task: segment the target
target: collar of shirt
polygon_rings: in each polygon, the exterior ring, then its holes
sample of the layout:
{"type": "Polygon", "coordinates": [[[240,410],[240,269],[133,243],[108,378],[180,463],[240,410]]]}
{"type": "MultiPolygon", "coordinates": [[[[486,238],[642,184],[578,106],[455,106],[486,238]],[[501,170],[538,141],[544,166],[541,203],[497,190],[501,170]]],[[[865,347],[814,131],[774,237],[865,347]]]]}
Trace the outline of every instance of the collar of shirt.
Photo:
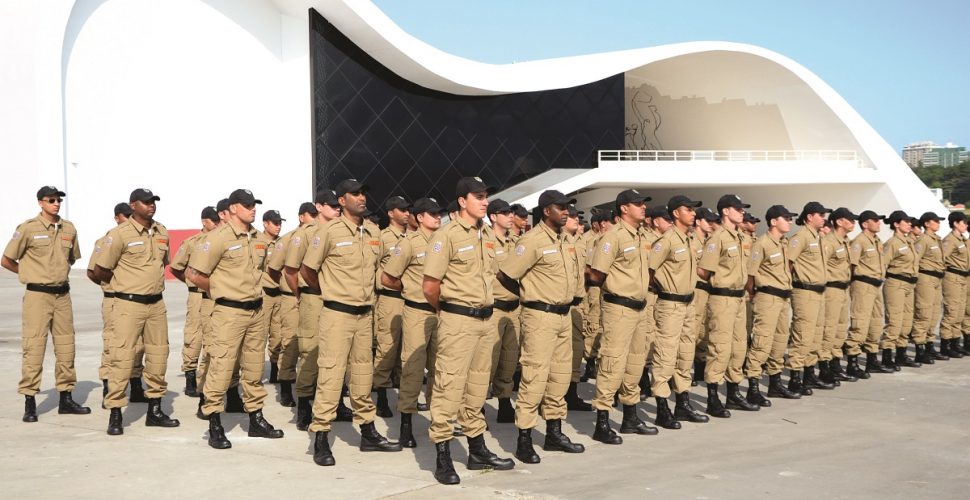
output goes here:
{"type": "Polygon", "coordinates": [[[43,225],[44,225],[45,229],[49,229],[56,224],[62,224],[62,220],[59,216],[56,221],[50,221],[45,218],[41,212],[35,219],[43,225]]]}
{"type": "Polygon", "coordinates": [[[157,222],[153,220],[151,228],[146,228],[139,223],[131,216],[127,221],[135,230],[139,234],[143,234],[150,229],[153,233],[157,227],[157,222]]]}
{"type": "Polygon", "coordinates": [[[548,225],[544,222],[540,222],[537,226],[542,228],[545,235],[550,238],[551,242],[559,242],[563,236],[563,232],[557,233],[548,225]]]}
{"type": "Polygon", "coordinates": [[[675,225],[667,232],[675,233],[675,236],[679,238],[683,243],[688,244],[691,237],[690,233],[683,231],[675,225]]]}
{"type": "Polygon", "coordinates": [[[737,226],[733,230],[728,228],[725,226],[721,226],[721,229],[728,233],[732,238],[738,241],[741,241],[740,232],[737,226]]]}
{"type": "Polygon", "coordinates": [[[871,244],[878,245],[882,242],[881,241],[878,236],[878,235],[875,234],[871,235],[867,234],[869,233],[863,232],[864,237],[868,240],[871,244]]]}
{"type": "Polygon", "coordinates": [[[406,232],[404,231],[400,231],[396,230],[393,226],[389,225],[385,230],[387,230],[391,232],[397,239],[400,239],[405,236],[406,232]]]}
{"type": "Polygon", "coordinates": [[[631,225],[621,218],[619,224],[614,225],[618,230],[622,229],[627,231],[635,238],[638,234],[638,228],[636,228],[631,225]]]}
{"type": "Polygon", "coordinates": [[[476,225],[469,224],[464,218],[459,216],[455,221],[458,224],[467,232],[482,230],[484,231],[485,225],[481,223],[480,219],[476,225]]]}
{"type": "Polygon", "coordinates": [[[356,224],[345,215],[347,214],[342,214],[338,220],[347,227],[349,231],[353,234],[358,234],[361,230],[369,232],[368,227],[364,224],[363,219],[360,225],[356,224]]]}
{"type": "Polygon", "coordinates": [[[228,221],[228,225],[233,233],[237,236],[247,235],[252,236],[258,231],[250,225],[248,229],[238,228],[232,221],[228,221]]]}

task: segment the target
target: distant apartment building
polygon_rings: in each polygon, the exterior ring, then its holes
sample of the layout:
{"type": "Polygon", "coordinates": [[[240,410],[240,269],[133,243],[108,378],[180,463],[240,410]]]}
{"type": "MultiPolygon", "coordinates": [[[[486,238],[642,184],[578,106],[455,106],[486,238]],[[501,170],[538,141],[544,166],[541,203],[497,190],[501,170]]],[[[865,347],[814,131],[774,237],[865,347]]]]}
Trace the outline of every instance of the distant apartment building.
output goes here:
{"type": "Polygon", "coordinates": [[[949,142],[944,145],[938,145],[931,141],[926,141],[907,144],[902,151],[902,159],[912,168],[936,166],[950,167],[955,166],[970,159],[970,153],[965,148],[949,142]]]}

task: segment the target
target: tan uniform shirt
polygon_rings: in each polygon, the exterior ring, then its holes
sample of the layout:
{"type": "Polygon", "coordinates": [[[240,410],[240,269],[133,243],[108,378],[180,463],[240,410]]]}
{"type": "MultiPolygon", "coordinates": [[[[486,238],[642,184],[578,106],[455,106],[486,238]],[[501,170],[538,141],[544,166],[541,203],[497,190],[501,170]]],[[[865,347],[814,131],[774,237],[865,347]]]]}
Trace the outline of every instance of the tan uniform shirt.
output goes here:
{"type": "Polygon", "coordinates": [[[753,244],[756,238],[751,236],[747,233],[743,231],[739,231],[740,236],[741,238],[743,255],[746,260],[750,259],[752,250],[753,244]]]}
{"type": "Polygon", "coordinates": [[[825,256],[822,248],[820,234],[816,231],[804,225],[790,240],[788,256],[793,263],[793,281],[814,285],[824,285],[827,281],[825,266],[825,256]]]}
{"type": "Polygon", "coordinates": [[[268,269],[268,265],[276,249],[276,242],[280,239],[271,237],[268,233],[263,232],[259,232],[257,238],[264,246],[266,254],[265,258],[263,259],[261,283],[261,287],[272,288],[278,288],[281,286],[269,276],[268,269]]]}
{"type": "Polygon", "coordinates": [[[691,237],[674,226],[653,245],[649,260],[649,268],[654,271],[654,277],[662,292],[680,295],[689,295],[693,292],[697,279],[696,269],[697,265],[692,248],[691,237]]]}
{"type": "MultiPolygon", "coordinates": [[[[311,240],[316,236],[316,232],[319,225],[316,218],[303,226],[297,228],[292,234],[287,248],[284,262],[284,266],[295,269],[300,269],[311,240]]],[[[298,286],[305,287],[306,283],[301,275],[298,276],[298,286]]]]}
{"type": "Polygon", "coordinates": [[[491,228],[485,224],[481,224],[477,227],[472,225],[460,218],[434,233],[424,271],[425,276],[441,281],[440,302],[476,308],[491,306],[494,302],[493,288],[498,267],[495,253],[498,245],[491,228]]]}
{"type": "Polygon", "coordinates": [[[393,228],[389,226],[380,232],[380,239],[383,250],[381,254],[376,276],[376,284],[377,288],[382,290],[386,288],[380,282],[380,276],[384,268],[399,244],[405,237],[405,232],[398,232],[393,228]]]}
{"type": "Polygon", "coordinates": [[[524,302],[542,302],[547,304],[566,305],[572,302],[576,286],[575,256],[567,251],[572,247],[566,245],[564,233],[556,233],[542,221],[519,239],[513,253],[500,265],[500,270],[511,279],[520,281],[520,296],[524,302]]]}
{"type": "Polygon", "coordinates": [[[291,239],[296,232],[296,229],[285,234],[276,240],[272,254],[267,256],[267,268],[281,273],[281,277],[279,281],[279,285],[282,291],[289,293],[294,292],[286,281],[282,274],[288,249],[290,244],[291,239]]]}
{"type": "MultiPolygon", "coordinates": [[[[201,232],[184,239],[170,265],[171,269],[179,271],[183,271],[188,267],[189,263],[190,257],[194,250],[204,241],[205,233],[201,232]]],[[[194,286],[190,282],[188,286],[194,286]]]]}
{"type": "Polygon", "coordinates": [[[961,271],[970,271],[970,252],[968,252],[967,241],[958,231],[954,230],[944,237],[942,243],[945,266],[961,271]]]}
{"type": "Polygon", "coordinates": [[[783,236],[779,241],[767,233],[760,237],[753,243],[748,268],[748,274],[754,278],[755,288],[767,286],[783,290],[792,290],[792,278],[790,268],[790,261],[788,257],[787,241],[783,236]]]}
{"type": "Polygon", "coordinates": [[[208,233],[200,247],[192,254],[189,265],[194,269],[209,276],[210,284],[210,295],[214,300],[220,298],[234,301],[247,302],[257,300],[264,295],[260,284],[266,255],[267,243],[258,239],[258,231],[254,228],[237,228],[232,222],[228,222],[208,233]]]}
{"type": "Polygon", "coordinates": [[[353,306],[373,305],[375,301],[375,276],[382,250],[379,227],[366,219],[359,227],[344,215],[319,227],[301,264],[317,271],[323,300],[334,301],[353,306]]]}
{"type": "Polygon", "coordinates": [[[887,272],[910,277],[915,277],[918,271],[918,264],[915,253],[908,239],[901,238],[894,235],[884,245],[884,254],[888,261],[887,272]]]}
{"type": "Polygon", "coordinates": [[[402,282],[402,295],[405,300],[421,303],[427,303],[423,290],[424,264],[426,260],[430,239],[434,233],[426,234],[424,230],[420,229],[408,232],[406,236],[398,243],[398,247],[391,252],[391,256],[384,268],[383,272],[394,278],[399,278],[402,282]]]}
{"type": "MultiPolygon", "coordinates": [[[[506,260],[516,246],[509,234],[504,238],[495,234],[496,241],[495,254],[497,267],[501,268],[502,263],[506,260]]],[[[519,300],[519,297],[511,291],[507,290],[497,279],[493,284],[494,299],[498,300],[511,301],[519,300]]]]}
{"type": "Polygon", "coordinates": [[[747,276],[746,261],[743,256],[742,244],[739,230],[729,230],[722,226],[715,230],[708,239],[698,267],[714,274],[709,280],[711,286],[715,288],[722,288],[734,290],[742,290],[746,284],[747,276]]]}
{"type": "Polygon", "coordinates": [[[587,296],[587,291],[585,285],[585,270],[587,262],[587,243],[582,236],[566,235],[566,246],[567,255],[573,256],[574,268],[577,272],[576,281],[576,288],[573,296],[582,298],[587,296]]]}
{"type": "Polygon", "coordinates": [[[885,267],[883,256],[883,247],[877,235],[870,236],[863,232],[852,240],[850,247],[850,262],[853,266],[853,275],[867,277],[880,280],[884,279],[885,267]]]}
{"type": "Polygon", "coordinates": [[[822,238],[823,253],[825,257],[827,280],[833,282],[849,282],[851,278],[851,271],[849,259],[849,242],[848,237],[839,237],[834,230],[822,238]]]}
{"type": "Polygon", "coordinates": [[[944,266],[942,246],[940,237],[934,233],[924,232],[916,241],[913,246],[916,254],[919,269],[924,270],[938,272],[943,272],[945,268],[944,266]]]}
{"type": "MultiPolygon", "coordinates": [[[[103,244],[107,237],[107,233],[106,235],[96,240],[93,251],[90,258],[86,269],[89,271],[94,271],[99,256],[103,249],[103,244]]],[[[113,292],[109,283],[101,283],[100,285],[104,293],[105,292],[113,292]]]]}
{"type": "Polygon", "coordinates": [[[157,221],[153,221],[152,227],[146,228],[131,218],[108,232],[103,243],[103,250],[97,261],[97,266],[114,271],[111,283],[112,289],[119,293],[146,295],[159,295],[164,291],[165,267],[169,262],[169,240],[167,229],[157,221]]]}
{"type": "Polygon", "coordinates": [[[601,289],[606,293],[640,301],[646,300],[646,292],[649,281],[649,251],[652,247],[646,242],[644,232],[622,220],[607,232],[603,234],[591,260],[591,268],[607,275],[601,289]]]}
{"type": "Polygon", "coordinates": [[[22,284],[59,285],[67,283],[71,265],[82,256],[78,246],[76,229],[71,222],[63,218],[56,222],[50,222],[39,215],[34,218],[26,221],[18,226],[4,252],[4,256],[19,263],[19,279],[22,284]]]}

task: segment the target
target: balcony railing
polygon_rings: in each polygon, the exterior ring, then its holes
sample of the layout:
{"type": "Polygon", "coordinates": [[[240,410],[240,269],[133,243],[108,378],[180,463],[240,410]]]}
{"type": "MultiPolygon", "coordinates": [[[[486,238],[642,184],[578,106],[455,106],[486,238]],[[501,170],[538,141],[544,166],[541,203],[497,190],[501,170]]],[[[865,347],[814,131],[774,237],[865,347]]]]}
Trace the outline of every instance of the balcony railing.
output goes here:
{"type": "Polygon", "coordinates": [[[848,150],[789,150],[785,151],[753,150],[685,150],[681,151],[667,150],[599,150],[598,157],[600,162],[632,161],[649,162],[694,161],[850,161],[856,162],[858,166],[863,167],[862,161],[856,151],[848,150]]]}

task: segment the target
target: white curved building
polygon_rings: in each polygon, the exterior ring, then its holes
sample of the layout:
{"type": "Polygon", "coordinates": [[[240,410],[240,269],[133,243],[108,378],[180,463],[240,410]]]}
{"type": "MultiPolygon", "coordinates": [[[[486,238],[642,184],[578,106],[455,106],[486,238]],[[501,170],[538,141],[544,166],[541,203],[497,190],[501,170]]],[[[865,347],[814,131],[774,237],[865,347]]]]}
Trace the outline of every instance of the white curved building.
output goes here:
{"type": "Polygon", "coordinates": [[[280,208],[295,226],[295,207],[341,176],[355,175],[375,186],[375,202],[390,194],[451,196],[449,185],[459,175],[479,174],[502,187],[505,200],[530,205],[542,190],[553,187],[576,195],[585,207],[610,201],[620,189],[637,186],[661,202],[677,192],[709,202],[730,191],[751,202],[757,215],[776,202],[795,209],[810,200],[860,209],[946,212],[888,144],[833,89],[795,61],[762,48],[725,42],[699,42],[503,65],[484,64],[444,53],[405,33],[368,0],[51,0],[0,3],[0,36],[4,77],[0,82],[0,162],[5,170],[0,227],[8,231],[35,213],[34,194],[40,185],[53,184],[68,191],[65,215],[78,225],[84,252],[111,224],[109,210],[135,187],[149,187],[161,196],[158,218],[172,230],[194,230],[200,209],[238,187],[251,187],[267,208],[280,208]]]}

